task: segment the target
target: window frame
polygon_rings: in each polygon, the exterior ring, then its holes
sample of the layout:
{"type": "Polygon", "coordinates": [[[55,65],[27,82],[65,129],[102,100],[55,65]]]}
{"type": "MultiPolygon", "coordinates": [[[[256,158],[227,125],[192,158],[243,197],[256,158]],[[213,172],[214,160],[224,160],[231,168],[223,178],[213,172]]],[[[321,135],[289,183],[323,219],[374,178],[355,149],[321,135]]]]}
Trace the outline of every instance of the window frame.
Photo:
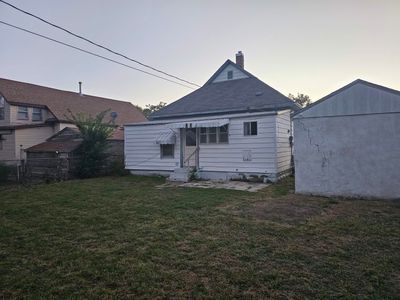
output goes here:
{"type": "Polygon", "coordinates": [[[204,127],[200,128],[200,144],[206,145],[225,144],[229,144],[229,124],[224,125],[219,127],[204,127]],[[224,131],[223,134],[226,134],[227,140],[226,138],[226,142],[221,142],[221,132],[220,128],[226,126],[227,129],[225,133],[224,131]],[[210,135],[216,135],[215,142],[210,142],[210,135]],[[213,132],[210,133],[210,128],[216,128],[215,133],[213,132]],[[202,138],[206,137],[206,142],[202,141],[202,138]],[[203,128],[205,131],[202,132],[203,128]]]}
{"type": "Polygon", "coordinates": [[[227,73],[227,80],[232,80],[233,78],[233,71],[232,70],[228,70],[227,73]]]}
{"type": "Polygon", "coordinates": [[[27,106],[18,106],[17,116],[17,120],[29,120],[29,110],[27,106]],[[21,117],[20,114],[26,114],[26,117],[21,117]],[[23,109],[25,109],[24,111],[20,111],[23,109]]]}
{"type": "Polygon", "coordinates": [[[32,121],[36,122],[44,120],[43,119],[43,112],[41,108],[34,107],[32,110],[32,121]],[[38,115],[41,117],[39,119],[35,119],[34,115],[35,116],[39,116],[38,115]],[[38,111],[34,112],[36,111],[34,110],[39,110],[39,114],[38,111]]]}
{"type": "Polygon", "coordinates": [[[160,147],[160,158],[163,159],[172,159],[176,156],[174,155],[175,153],[175,145],[173,144],[161,144],[160,147]],[[165,146],[166,148],[167,146],[172,147],[172,154],[170,155],[165,155],[164,150],[165,146]]]}
{"type": "Polygon", "coordinates": [[[247,121],[243,123],[243,132],[244,136],[257,136],[258,134],[258,121],[247,121]],[[255,125],[255,128],[252,126],[255,125]]]}

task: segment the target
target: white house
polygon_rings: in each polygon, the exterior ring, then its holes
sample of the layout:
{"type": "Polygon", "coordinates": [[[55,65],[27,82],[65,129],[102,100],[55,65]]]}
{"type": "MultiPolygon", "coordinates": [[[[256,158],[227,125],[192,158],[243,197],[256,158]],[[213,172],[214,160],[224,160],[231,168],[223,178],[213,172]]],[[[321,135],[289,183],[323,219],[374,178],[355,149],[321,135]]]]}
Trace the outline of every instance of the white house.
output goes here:
{"type": "Polygon", "coordinates": [[[228,59],[202,87],[151,115],[149,122],[125,125],[125,167],[135,174],[159,174],[169,176],[171,180],[187,180],[190,169],[196,168],[198,176],[204,179],[218,179],[226,180],[250,175],[274,181],[291,170],[291,147],[290,143],[291,129],[290,112],[299,108],[295,103],[245,70],[243,66],[243,55],[240,51],[236,56],[236,64],[228,59]]]}
{"type": "Polygon", "coordinates": [[[400,92],[361,80],[357,80],[338,90],[296,113],[293,119],[294,127],[294,152],[296,176],[296,192],[301,193],[331,196],[331,195],[379,198],[400,198],[400,92]]]}

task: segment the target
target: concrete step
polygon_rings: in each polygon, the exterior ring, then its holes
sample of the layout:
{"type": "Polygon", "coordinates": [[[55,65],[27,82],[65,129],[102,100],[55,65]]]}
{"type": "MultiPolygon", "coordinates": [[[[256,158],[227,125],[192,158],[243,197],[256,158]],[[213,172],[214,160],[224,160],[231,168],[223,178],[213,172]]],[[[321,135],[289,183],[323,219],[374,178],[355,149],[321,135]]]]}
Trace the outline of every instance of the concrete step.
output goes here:
{"type": "Polygon", "coordinates": [[[190,181],[189,180],[191,170],[192,169],[184,167],[186,168],[179,168],[175,169],[173,173],[169,176],[168,180],[173,181],[186,182],[190,181]]]}

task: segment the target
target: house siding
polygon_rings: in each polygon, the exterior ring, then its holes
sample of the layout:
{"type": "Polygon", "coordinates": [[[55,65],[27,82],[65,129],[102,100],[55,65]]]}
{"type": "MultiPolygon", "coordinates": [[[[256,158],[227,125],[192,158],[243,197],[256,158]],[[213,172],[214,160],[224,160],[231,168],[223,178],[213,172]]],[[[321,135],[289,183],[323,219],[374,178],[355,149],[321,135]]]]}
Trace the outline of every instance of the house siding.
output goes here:
{"type": "Polygon", "coordinates": [[[275,116],[253,116],[255,117],[235,118],[231,118],[229,126],[229,144],[200,144],[199,159],[200,170],[205,171],[239,172],[248,173],[276,173],[275,140],[275,116]],[[244,136],[243,122],[257,121],[258,127],[258,136],[244,136]],[[251,161],[244,161],[244,152],[251,152],[251,161]]]}
{"type": "Polygon", "coordinates": [[[228,71],[232,71],[233,72],[233,76],[232,79],[228,79],[231,80],[247,78],[250,77],[243,72],[241,71],[236,67],[231,65],[228,65],[225,69],[221,71],[221,72],[213,81],[214,83],[217,82],[227,81],[228,80],[227,75],[228,71]]]}
{"type": "Polygon", "coordinates": [[[290,111],[286,111],[276,116],[276,146],[277,168],[277,173],[283,173],[291,169],[291,151],[289,138],[291,134],[291,124],[290,111]]]}
{"type": "Polygon", "coordinates": [[[0,149],[0,161],[9,161],[14,160],[16,159],[15,146],[15,131],[12,131],[11,134],[2,134],[2,136],[5,140],[2,141],[2,149],[0,149]]]}
{"type": "Polygon", "coordinates": [[[39,127],[31,128],[19,129],[15,131],[15,147],[16,159],[25,159],[25,155],[26,154],[22,153],[22,158],[20,154],[21,153],[20,148],[25,149],[43,142],[48,138],[54,134],[54,128],[50,126],[45,127],[39,127]]]}
{"type": "Polygon", "coordinates": [[[169,129],[164,125],[145,125],[143,126],[126,126],[124,131],[125,139],[124,151],[125,153],[125,165],[127,169],[136,170],[152,170],[173,171],[174,169],[179,167],[180,157],[180,144],[179,131],[175,130],[177,136],[176,139],[176,143],[174,149],[174,158],[165,158],[161,159],[160,145],[156,144],[156,140],[160,133],[160,132],[169,129]]]}

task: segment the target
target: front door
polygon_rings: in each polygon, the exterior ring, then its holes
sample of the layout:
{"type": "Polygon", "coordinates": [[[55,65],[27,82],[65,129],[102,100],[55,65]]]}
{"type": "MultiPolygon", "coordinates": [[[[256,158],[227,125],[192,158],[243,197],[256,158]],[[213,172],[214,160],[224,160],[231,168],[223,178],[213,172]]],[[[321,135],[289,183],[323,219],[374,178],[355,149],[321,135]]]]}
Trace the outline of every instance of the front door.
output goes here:
{"type": "Polygon", "coordinates": [[[196,141],[196,128],[186,128],[185,131],[185,138],[184,159],[184,166],[195,167],[196,167],[196,157],[197,155],[196,150],[197,146],[196,141]]]}

